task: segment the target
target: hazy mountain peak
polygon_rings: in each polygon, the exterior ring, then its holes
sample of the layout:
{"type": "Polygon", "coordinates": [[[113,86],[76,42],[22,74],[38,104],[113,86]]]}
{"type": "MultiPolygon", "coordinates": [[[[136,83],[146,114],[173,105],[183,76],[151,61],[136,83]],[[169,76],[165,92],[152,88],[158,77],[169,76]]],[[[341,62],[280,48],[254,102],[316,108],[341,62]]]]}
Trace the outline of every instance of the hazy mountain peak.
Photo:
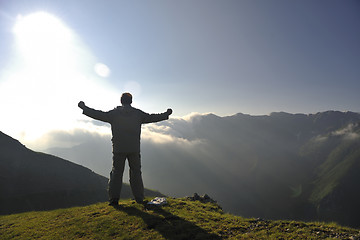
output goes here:
{"type": "Polygon", "coordinates": [[[7,135],[1,131],[0,132],[0,146],[5,149],[7,148],[5,147],[11,146],[15,146],[24,148],[26,147],[17,140],[7,135]]]}

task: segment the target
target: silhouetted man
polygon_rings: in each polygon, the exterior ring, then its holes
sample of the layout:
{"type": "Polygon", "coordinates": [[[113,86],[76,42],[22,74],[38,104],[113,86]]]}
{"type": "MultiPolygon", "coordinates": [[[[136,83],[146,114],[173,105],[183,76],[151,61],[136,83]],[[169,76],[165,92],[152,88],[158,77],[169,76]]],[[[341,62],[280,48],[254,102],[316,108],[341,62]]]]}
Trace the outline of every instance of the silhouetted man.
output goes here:
{"type": "Polygon", "coordinates": [[[166,112],[159,114],[149,114],[142,111],[131,106],[132,100],[132,95],[129,93],[123,93],[121,97],[121,102],[122,106],[119,106],[114,109],[107,112],[92,109],[86,106],[84,102],[80,101],[78,105],[83,111],[84,114],[94,119],[109,123],[111,123],[113,152],[113,165],[110,177],[108,189],[109,197],[109,205],[118,205],[122,184],[123,173],[126,159],[128,159],[130,176],[130,185],[136,202],[143,203],[144,199],[144,189],[141,172],[140,149],[140,143],[141,125],[145,123],[152,123],[168,119],[172,112],[169,108],[166,112]]]}

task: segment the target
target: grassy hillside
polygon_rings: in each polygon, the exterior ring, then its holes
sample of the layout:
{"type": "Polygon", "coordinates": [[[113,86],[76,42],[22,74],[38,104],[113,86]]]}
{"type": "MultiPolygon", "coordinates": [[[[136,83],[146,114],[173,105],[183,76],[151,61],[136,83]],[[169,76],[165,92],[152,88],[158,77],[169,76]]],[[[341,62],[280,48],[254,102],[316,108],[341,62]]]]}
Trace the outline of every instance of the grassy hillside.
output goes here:
{"type": "Polygon", "coordinates": [[[257,219],[248,219],[224,213],[218,205],[210,203],[202,203],[198,201],[192,201],[185,199],[174,199],[170,198],[166,206],[147,209],[131,200],[123,200],[118,208],[108,206],[105,202],[83,207],[78,207],[40,212],[31,212],[4,216],[0,216],[0,233],[1,239],[80,239],[203,239],[329,239],[333,238],[340,239],[360,239],[360,234],[359,230],[339,226],[335,224],[297,222],[293,221],[273,221],[257,219]]]}
{"type": "Polygon", "coordinates": [[[359,141],[349,142],[342,143],[332,150],[323,164],[319,166],[317,179],[314,183],[314,190],[309,200],[317,204],[324,198],[329,194],[331,194],[334,190],[340,183],[348,173],[349,169],[353,167],[355,163],[360,157],[359,141]]]}
{"type": "MultiPolygon", "coordinates": [[[[255,216],[266,219],[290,219],[304,221],[334,221],[350,227],[360,228],[360,191],[357,191],[360,180],[360,113],[328,111],[314,114],[292,114],[281,112],[263,116],[254,116],[242,114],[220,117],[213,114],[195,115],[187,119],[173,118],[166,121],[144,126],[144,130],[155,135],[142,139],[142,152],[145,157],[142,163],[144,182],[170,196],[183,196],[200,190],[207,193],[219,201],[226,211],[247,217],[255,216]],[[152,141],[160,136],[167,141],[152,141]]],[[[110,165],[106,168],[110,169],[111,161],[99,161],[99,159],[111,159],[109,136],[104,139],[89,132],[83,136],[84,142],[72,148],[59,148],[53,145],[53,153],[89,166],[94,166],[93,170],[108,175],[107,170],[103,172],[105,162],[110,165]],[[96,162],[103,167],[92,164],[96,162]]],[[[70,140],[76,136],[66,135],[70,140]]]]}
{"type": "MultiPolygon", "coordinates": [[[[108,199],[107,189],[108,183],[108,179],[95,173],[91,170],[82,166],[52,155],[33,151],[27,148],[18,141],[5,134],[0,131],[0,215],[30,211],[48,210],[62,208],[77,206],[82,206],[105,201],[108,199]]],[[[122,198],[131,198],[132,194],[129,184],[123,184],[121,195],[122,198]]],[[[162,194],[156,191],[145,189],[145,196],[162,196],[162,194]]]]}

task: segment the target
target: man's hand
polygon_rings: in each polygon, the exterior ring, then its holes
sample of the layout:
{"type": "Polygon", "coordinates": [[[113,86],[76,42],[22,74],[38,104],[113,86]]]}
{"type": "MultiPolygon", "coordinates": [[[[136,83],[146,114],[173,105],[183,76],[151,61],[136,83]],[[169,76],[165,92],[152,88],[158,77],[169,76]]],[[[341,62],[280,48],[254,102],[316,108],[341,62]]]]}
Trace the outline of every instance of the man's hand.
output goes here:
{"type": "Polygon", "coordinates": [[[169,115],[171,115],[173,111],[171,111],[173,110],[169,108],[169,110],[168,108],[166,113],[169,115]]]}
{"type": "Polygon", "coordinates": [[[82,101],[81,100],[78,104],[78,107],[82,109],[84,109],[85,105],[86,104],[82,101]]]}

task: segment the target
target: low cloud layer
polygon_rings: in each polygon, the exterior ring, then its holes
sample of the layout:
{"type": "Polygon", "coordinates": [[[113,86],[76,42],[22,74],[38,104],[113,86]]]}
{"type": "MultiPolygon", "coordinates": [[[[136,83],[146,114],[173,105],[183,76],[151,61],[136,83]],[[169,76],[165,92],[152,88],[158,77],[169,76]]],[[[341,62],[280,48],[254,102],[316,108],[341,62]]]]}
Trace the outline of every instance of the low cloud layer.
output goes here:
{"type": "Polygon", "coordinates": [[[333,132],[332,135],[337,136],[342,136],[344,139],[349,140],[354,140],[359,138],[360,137],[359,133],[356,132],[356,128],[358,127],[358,124],[350,123],[352,124],[346,125],[348,126],[344,128],[333,132]]]}
{"type": "MultiPolygon", "coordinates": [[[[166,122],[155,124],[147,124],[143,126],[141,139],[142,143],[143,173],[145,181],[150,188],[160,188],[157,184],[152,183],[155,179],[152,174],[160,174],[155,171],[147,175],[147,168],[156,169],[157,155],[161,155],[162,160],[168,159],[168,163],[173,162],[180,161],[184,158],[192,158],[196,157],[198,160],[204,158],[205,149],[209,148],[206,139],[197,138],[191,134],[184,133],[183,129],[188,129],[188,125],[192,120],[190,117],[188,120],[180,119],[173,119],[166,122]],[[146,178],[149,178],[147,182],[146,178]]],[[[103,128],[108,128],[110,133],[110,125],[108,124],[90,120],[85,124],[92,124],[95,128],[102,127],[102,132],[77,129],[70,131],[53,131],[46,134],[35,142],[34,145],[41,146],[40,150],[56,155],[85,166],[102,175],[108,177],[111,169],[112,158],[111,139],[111,134],[106,132],[103,128]]],[[[124,181],[128,183],[128,174],[125,170],[124,181]]]]}
{"type": "Polygon", "coordinates": [[[347,125],[347,126],[331,132],[330,134],[323,135],[319,135],[314,138],[314,141],[317,142],[324,142],[328,140],[330,136],[331,137],[340,137],[344,140],[352,141],[360,138],[359,130],[358,132],[359,124],[357,123],[351,123],[347,125]]]}
{"type": "MultiPolygon", "coordinates": [[[[244,214],[253,206],[271,209],[273,205],[266,206],[271,203],[276,203],[275,195],[281,193],[281,197],[287,201],[301,195],[301,191],[294,192],[301,184],[300,179],[304,178],[304,161],[299,161],[299,148],[318,136],[319,140],[326,141],[329,135],[339,136],[343,139],[358,139],[358,126],[354,123],[360,119],[358,115],[350,117],[344,129],[344,120],[334,120],[329,123],[313,122],[320,116],[282,114],[266,116],[252,116],[240,114],[227,117],[219,117],[213,114],[193,114],[184,118],[172,118],[167,121],[143,125],[141,142],[142,170],[145,187],[156,190],[168,195],[176,197],[190,196],[195,192],[206,193],[213,197],[228,209],[240,211],[244,214]],[[237,208],[239,200],[244,204],[242,209],[237,208]],[[338,129],[329,132],[325,129],[338,129]],[[274,195],[274,200],[269,199],[274,195]]],[[[85,123],[90,127],[86,129],[78,129],[71,131],[55,131],[47,134],[42,139],[47,152],[64,158],[87,167],[104,176],[108,177],[112,164],[112,150],[110,125],[91,120],[85,123]]],[[[124,183],[129,181],[128,166],[124,173],[124,183]]]]}

